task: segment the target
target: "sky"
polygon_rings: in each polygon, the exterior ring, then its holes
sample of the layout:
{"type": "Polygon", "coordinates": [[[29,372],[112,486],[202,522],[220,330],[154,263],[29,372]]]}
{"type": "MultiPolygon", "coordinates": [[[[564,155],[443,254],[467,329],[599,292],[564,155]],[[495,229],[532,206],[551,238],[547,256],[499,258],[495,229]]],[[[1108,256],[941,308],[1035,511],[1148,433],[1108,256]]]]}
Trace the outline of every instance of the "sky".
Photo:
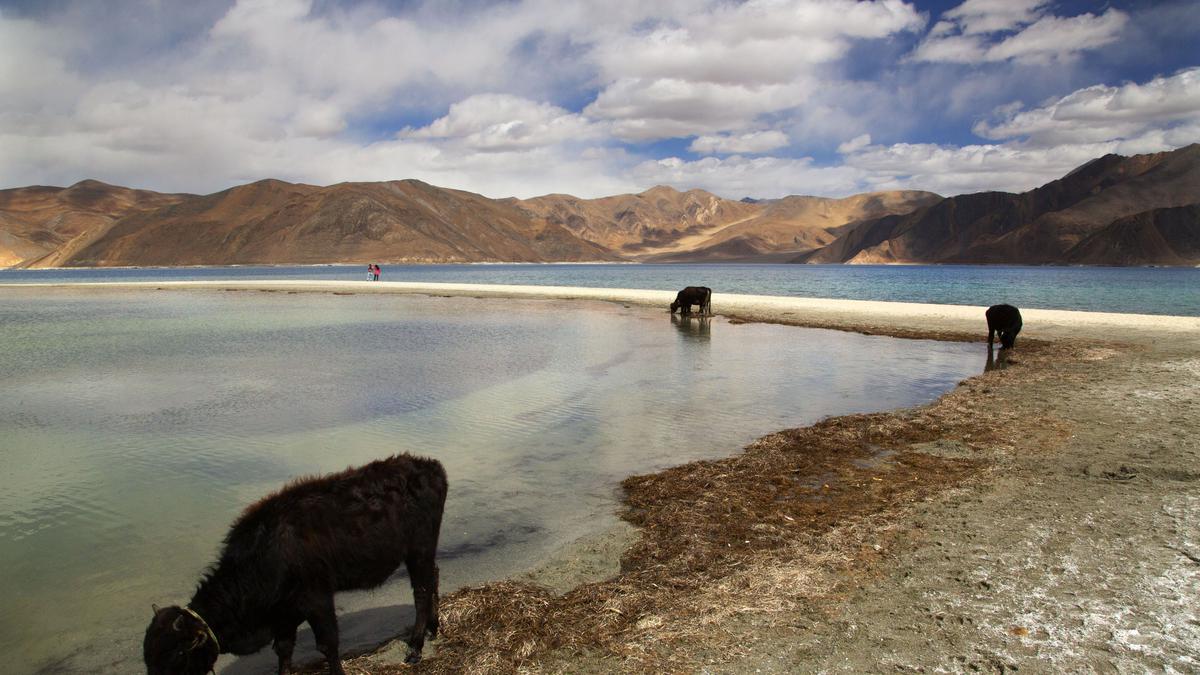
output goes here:
{"type": "Polygon", "coordinates": [[[136,188],[206,194],[267,177],[319,185],[412,178],[496,197],[565,193],[587,198],[645,190],[656,185],[704,189],[728,198],[775,198],[792,194],[838,197],[873,190],[920,189],[950,195],[988,190],[1022,191],[1037,187],[1100,155],[1160,152],[1200,141],[1200,0],[1082,2],[1041,0],[914,1],[890,0],[504,0],[0,0],[0,189],[36,184],[65,186],[88,178],[136,188]]]}

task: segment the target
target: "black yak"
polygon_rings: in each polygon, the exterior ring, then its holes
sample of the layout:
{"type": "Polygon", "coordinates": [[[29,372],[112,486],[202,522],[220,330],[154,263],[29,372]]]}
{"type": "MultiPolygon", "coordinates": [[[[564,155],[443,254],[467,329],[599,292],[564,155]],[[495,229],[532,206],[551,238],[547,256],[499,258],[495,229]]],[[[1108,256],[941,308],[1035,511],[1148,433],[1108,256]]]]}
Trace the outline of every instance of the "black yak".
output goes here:
{"type": "Polygon", "coordinates": [[[307,620],[332,675],[345,675],[340,660],[334,594],[340,591],[380,586],[402,563],[408,568],[417,616],[408,643],[408,662],[418,662],[427,631],[434,638],[438,629],[438,574],[435,558],[447,489],[446,473],[439,461],[402,454],[326,476],[299,480],[246,509],[227,534],[219,559],[204,576],[187,607],[156,608],[142,645],[148,673],[198,675],[211,671],[220,653],[251,654],[273,641],[281,674],[289,670],[298,626],[307,620]]]}
{"type": "Polygon", "coordinates": [[[670,306],[670,310],[673,315],[678,309],[682,315],[691,315],[691,305],[699,305],[700,314],[711,314],[711,289],[707,287],[699,287],[689,286],[678,292],[675,300],[670,306]]]}
{"type": "Polygon", "coordinates": [[[1022,320],[1020,312],[1016,307],[1006,304],[998,304],[988,308],[985,313],[989,333],[988,338],[989,350],[993,346],[995,334],[999,333],[1001,349],[1008,349],[1014,346],[1016,337],[1022,327],[1022,320]]]}

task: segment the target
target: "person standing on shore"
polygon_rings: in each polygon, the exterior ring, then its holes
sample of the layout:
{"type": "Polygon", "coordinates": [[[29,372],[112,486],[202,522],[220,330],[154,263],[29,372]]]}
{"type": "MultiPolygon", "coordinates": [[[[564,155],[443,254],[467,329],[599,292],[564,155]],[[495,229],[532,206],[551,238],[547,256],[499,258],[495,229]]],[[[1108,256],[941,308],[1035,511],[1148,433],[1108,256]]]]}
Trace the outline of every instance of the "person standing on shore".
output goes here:
{"type": "Polygon", "coordinates": [[[374,275],[373,280],[376,281],[380,280],[381,269],[378,264],[374,264],[374,275]]]}
{"type": "Polygon", "coordinates": [[[375,268],[374,263],[368,263],[368,280],[374,280],[375,276],[375,268]]]}

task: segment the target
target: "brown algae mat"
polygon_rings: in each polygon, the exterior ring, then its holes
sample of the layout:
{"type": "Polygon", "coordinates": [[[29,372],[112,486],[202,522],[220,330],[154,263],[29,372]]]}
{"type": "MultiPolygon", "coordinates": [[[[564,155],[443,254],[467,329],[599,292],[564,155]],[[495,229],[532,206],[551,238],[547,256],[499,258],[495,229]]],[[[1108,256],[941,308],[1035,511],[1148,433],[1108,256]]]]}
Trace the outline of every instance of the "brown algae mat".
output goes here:
{"type": "MultiPolygon", "coordinates": [[[[968,380],[933,403],[916,409],[830,418],[808,427],[783,431],[761,438],[735,457],[693,463],[625,480],[625,519],[640,528],[641,537],[622,557],[620,575],[559,594],[533,583],[506,581],[458,590],[441,600],[442,631],[433,654],[414,669],[368,656],[347,661],[348,672],[608,672],[757,671],[755,640],[802,634],[834,621],[847,601],[883,579],[884,571],[899,556],[927,543],[909,520],[915,505],[989,481],[1018,455],[1052,453],[1070,437],[1069,421],[1008,405],[1044,382],[1069,388],[1091,364],[1141,348],[1062,340],[1051,342],[1023,340],[1004,366],[968,380]]],[[[804,668],[801,655],[779,669],[804,668]]]]}

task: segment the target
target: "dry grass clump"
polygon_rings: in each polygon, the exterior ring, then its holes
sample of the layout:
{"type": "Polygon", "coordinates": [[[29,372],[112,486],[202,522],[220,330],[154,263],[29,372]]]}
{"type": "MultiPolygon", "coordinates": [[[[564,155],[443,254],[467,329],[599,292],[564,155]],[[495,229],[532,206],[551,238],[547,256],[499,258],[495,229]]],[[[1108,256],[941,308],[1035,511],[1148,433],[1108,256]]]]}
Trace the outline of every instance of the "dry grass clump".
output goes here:
{"type": "MultiPolygon", "coordinates": [[[[843,416],[766,436],[731,458],[689,464],[625,480],[626,506],[623,517],[641,528],[642,538],[622,557],[622,573],[612,580],[583,585],[559,597],[538,585],[507,581],[459,590],[442,600],[442,630],[435,655],[416,667],[423,673],[486,673],[575,669],[573,659],[581,654],[627,671],[664,672],[687,670],[697,653],[736,654],[745,647],[723,631],[727,622],[745,614],[761,621],[800,610],[819,613],[848,577],[864,571],[906,538],[900,517],[908,505],[968,480],[1006,453],[1059,442],[1067,432],[1056,420],[1020,418],[994,405],[998,397],[1016,396],[1027,379],[1065,375],[1055,365],[1088,352],[1078,345],[1026,341],[1011,367],[974,378],[929,406],[896,412],[843,416]],[[938,456],[913,450],[934,440],[951,442],[966,450],[966,456],[938,456]]],[[[362,660],[346,664],[378,673],[399,672],[404,666],[365,666],[362,660]]]]}

